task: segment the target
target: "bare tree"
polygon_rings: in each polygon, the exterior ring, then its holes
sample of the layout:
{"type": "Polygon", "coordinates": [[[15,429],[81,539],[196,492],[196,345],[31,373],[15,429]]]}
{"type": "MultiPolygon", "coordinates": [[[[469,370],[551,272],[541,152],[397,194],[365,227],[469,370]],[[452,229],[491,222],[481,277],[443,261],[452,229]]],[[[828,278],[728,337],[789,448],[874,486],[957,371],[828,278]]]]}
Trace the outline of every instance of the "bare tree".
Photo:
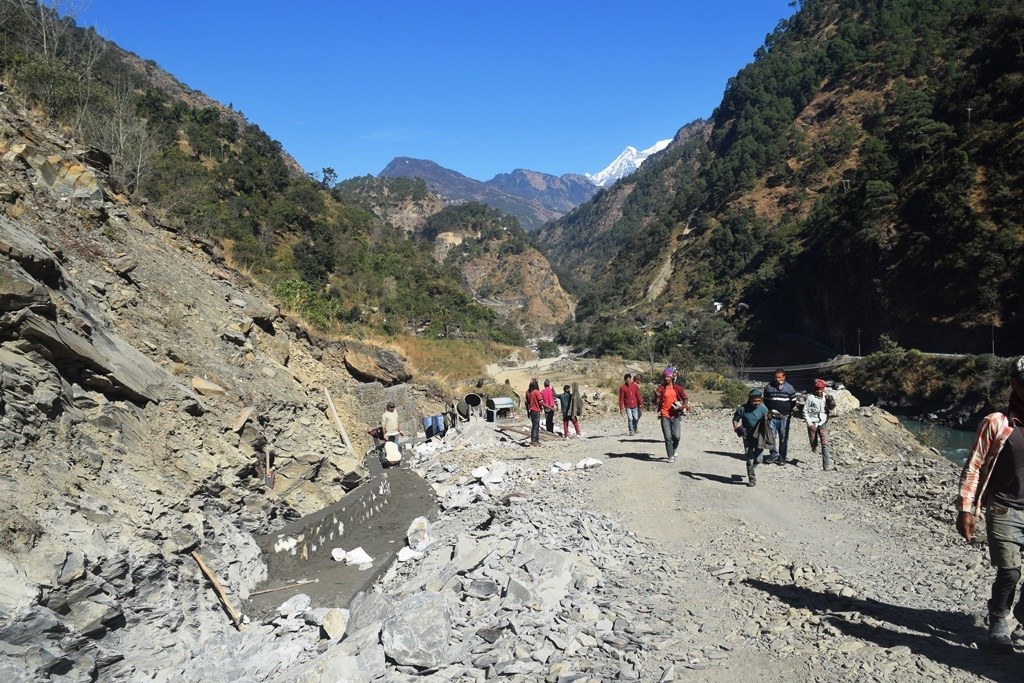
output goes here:
{"type": "Polygon", "coordinates": [[[85,118],[83,127],[89,141],[109,152],[113,160],[111,175],[123,184],[126,191],[132,194],[137,193],[145,179],[152,170],[153,160],[158,150],[158,145],[148,131],[145,122],[137,116],[133,90],[123,85],[117,92],[108,111],[92,113],[85,118]]]}
{"type": "Polygon", "coordinates": [[[78,86],[75,93],[76,105],[75,115],[72,124],[72,135],[77,138],[81,135],[82,129],[89,114],[92,103],[95,65],[107,49],[106,41],[93,30],[89,29],[86,33],[79,56],[80,64],[78,86]]]}
{"type": "Polygon", "coordinates": [[[752,347],[751,342],[734,341],[726,342],[723,348],[723,351],[737,378],[741,380],[745,380],[747,374],[752,347]]]}
{"type": "Polygon", "coordinates": [[[50,60],[62,57],[68,33],[75,25],[76,18],[84,13],[89,7],[89,0],[17,0],[3,0],[7,6],[12,6],[23,14],[33,29],[33,37],[39,47],[44,58],[50,60]]]}

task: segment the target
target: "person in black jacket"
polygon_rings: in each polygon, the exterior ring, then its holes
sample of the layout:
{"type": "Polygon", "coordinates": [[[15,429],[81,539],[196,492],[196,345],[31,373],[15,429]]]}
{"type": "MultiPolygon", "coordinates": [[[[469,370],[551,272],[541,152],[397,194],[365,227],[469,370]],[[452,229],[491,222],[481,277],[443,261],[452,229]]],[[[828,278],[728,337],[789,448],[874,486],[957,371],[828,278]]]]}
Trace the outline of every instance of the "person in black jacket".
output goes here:
{"type": "Polygon", "coordinates": [[[783,465],[788,462],[788,442],[790,419],[796,400],[796,389],[786,381],[786,373],[781,367],[774,371],[774,379],[766,385],[763,392],[764,404],[769,411],[773,411],[769,423],[771,429],[774,435],[774,443],[765,462],[783,465]]]}

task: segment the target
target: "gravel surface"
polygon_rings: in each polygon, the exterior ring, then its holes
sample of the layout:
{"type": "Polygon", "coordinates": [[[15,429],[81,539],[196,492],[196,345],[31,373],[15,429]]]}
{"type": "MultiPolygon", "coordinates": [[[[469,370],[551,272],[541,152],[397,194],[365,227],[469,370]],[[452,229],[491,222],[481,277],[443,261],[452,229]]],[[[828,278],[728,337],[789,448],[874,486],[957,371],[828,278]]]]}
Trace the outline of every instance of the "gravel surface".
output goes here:
{"type": "MultiPolygon", "coordinates": [[[[416,467],[435,484],[442,502],[458,500],[453,491],[474,490],[473,502],[444,511],[431,531],[438,540],[422,560],[399,564],[388,571],[376,590],[397,600],[427,589],[447,595],[453,614],[451,653],[435,667],[404,667],[389,660],[383,680],[622,680],[1019,681],[1020,656],[1000,657],[985,650],[984,603],[992,576],[983,545],[966,545],[954,533],[952,504],[958,468],[920,448],[891,415],[863,407],[833,421],[836,470],[824,473],[799,430],[792,433],[790,456],[797,464],[759,467],[758,487],[747,488],[740,444],[729,429],[729,410],[705,410],[686,418],[679,460],[666,464],[657,422],[645,415],[636,436],[628,438],[619,418],[599,417],[584,421],[584,436],[531,449],[484,443],[420,457],[416,467]],[[516,607],[502,591],[486,602],[471,591],[490,575],[499,587],[508,583],[508,572],[531,574],[523,543],[573,557],[572,580],[560,599],[516,607]],[[458,561],[460,543],[486,543],[494,551],[479,568],[442,569],[458,561]],[[486,487],[469,473],[482,465],[492,470],[499,462],[508,468],[501,482],[486,487]],[[515,636],[490,644],[482,635],[492,631],[515,636]],[[601,464],[584,470],[573,466],[588,457],[601,464]]],[[[519,577],[540,597],[545,573],[519,577]]]]}

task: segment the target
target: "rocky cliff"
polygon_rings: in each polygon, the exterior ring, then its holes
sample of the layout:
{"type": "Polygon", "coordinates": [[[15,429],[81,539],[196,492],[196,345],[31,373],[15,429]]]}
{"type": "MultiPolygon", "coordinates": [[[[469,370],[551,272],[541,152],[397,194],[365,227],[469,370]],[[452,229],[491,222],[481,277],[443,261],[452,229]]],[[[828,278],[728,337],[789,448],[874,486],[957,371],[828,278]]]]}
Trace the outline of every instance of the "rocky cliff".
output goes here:
{"type": "Polygon", "coordinates": [[[360,383],[348,371],[347,357],[357,358],[363,380],[386,376],[392,384],[410,379],[401,360],[373,350],[319,340],[282,315],[259,287],[226,265],[214,244],[155,224],[144,206],[133,205],[110,189],[97,150],[79,150],[4,92],[0,97],[0,447],[5,454],[0,484],[0,513],[5,521],[0,539],[0,639],[2,680],[170,680],[190,660],[196,643],[231,630],[189,553],[198,550],[233,598],[243,600],[267,572],[253,537],[340,499],[365,476],[361,458],[346,450],[326,412],[325,389],[330,390],[357,443],[387,396],[398,399],[411,423],[416,404],[405,388],[360,383]],[[273,489],[267,486],[266,465],[276,471],[273,489]]]}

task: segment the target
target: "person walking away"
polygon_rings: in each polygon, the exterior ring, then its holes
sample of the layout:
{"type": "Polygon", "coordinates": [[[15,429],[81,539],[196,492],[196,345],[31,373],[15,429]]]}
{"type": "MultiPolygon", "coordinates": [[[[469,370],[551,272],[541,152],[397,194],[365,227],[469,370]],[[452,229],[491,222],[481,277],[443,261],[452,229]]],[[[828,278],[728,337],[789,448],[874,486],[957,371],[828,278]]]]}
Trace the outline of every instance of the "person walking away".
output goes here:
{"type": "Polygon", "coordinates": [[[824,380],[816,379],[812,386],[812,393],[808,395],[803,412],[804,418],[807,428],[811,450],[815,452],[820,444],[822,460],[822,470],[827,471],[833,470],[833,466],[830,458],[827,421],[835,406],[835,401],[834,397],[826,393],[824,380]]]}
{"type": "Polygon", "coordinates": [[[788,463],[788,443],[790,423],[790,419],[796,400],[796,389],[786,381],[786,373],[781,367],[774,371],[774,379],[766,385],[763,391],[763,403],[772,414],[769,423],[774,435],[775,442],[770,451],[769,458],[766,462],[772,462],[783,465],[788,463]]]}
{"type": "Polygon", "coordinates": [[[572,411],[574,395],[570,385],[563,385],[563,393],[557,395],[556,397],[559,401],[561,408],[563,424],[563,434],[565,439],[569,438],[569,424],[571,422],[575,429],[576,436],[580,437],[581,435],[578,418],[572,411]]]}
{"type": "Polygon", "coordinates": [[[399,445],[399,437],[402,433],[399,422],[399,417],[396,411],[396,405],[393,401],[389,401],[386,405],[386,411],[382,414],[381,421],[381,435],[385,440],[395,442],[396,446],[399,445]]]}
{"type": "Polygon", "coordinates": [[[527,409],[531,422],[531,439],[530,446],[539,446],[540,415],[544,405],[542,392],[540,390],[536,378],[532,378],[527,392],[526,401],[527,409]]]}
{"type": "Polygon", "coordinates": [[[642,397],[637,386],[633,382],[632,375],[624,374],[624,383],[619,390],[619,403],[620,415],[625,415],[627,420],[627,429],[630,436],[634,435],[639,417],[639,412],[642,405],[642,397]]]}
{"type": "Polygon", "coordinates": [[[749,392],[747,402],[737,408],[733,416],[732,425],[734,432],[742,438],[745,451],[746,465],[748,479],[747,486],[752,487],[756,485],[756,466],[762,462],[764,448],[772,441],[772,434],[768,421],[769,410],[763,403],[763,396],[761,390],[754,389],[749,392]]]}
{"type": "Polygon", "coordinates": [[[668,463],[675,462],[678,454],[678,448],[681,437],[681,418],[684,412],[689,411],[688,397],[684,389],[675,383],[676,377],[674,368],[668,366],[663,372],[663,384],[658,387],[656,394],[656,407],[659,414],[662,431],[664,437],[668,463]]]}
{"type": "Polygon", "coordinates": [[[542,391],[543,403],[543,407],[545,415],[545,423],[546,431],[553,434],[554,418],[554,414],[556,406],[554,389],[551,387],[551,383],[549,379],[544,379],[544,387],[542,391]]]}
{"type": "MultiPolygon", "coordinates": [[[[1024,422],[1024,355],[1011,362],[1010,375],[1011,391],[1008,407],[985,417],[979,426],[974,445],[962,470],[956,504],[958,511],[956,526],[959,533],[969,542],[974,539],[979,511],[984,508],[991,563],[996,572],[988,605],[988,643],[995,652],[1013,653],[1011,635],[1014,629],[1009,618],[1021,572],[1021,552],[1024,548],[1024,422]]],[[[1018,623],[1024,623],[1024,596],[1013,609],[1013,615],[1018,623]]]]}

